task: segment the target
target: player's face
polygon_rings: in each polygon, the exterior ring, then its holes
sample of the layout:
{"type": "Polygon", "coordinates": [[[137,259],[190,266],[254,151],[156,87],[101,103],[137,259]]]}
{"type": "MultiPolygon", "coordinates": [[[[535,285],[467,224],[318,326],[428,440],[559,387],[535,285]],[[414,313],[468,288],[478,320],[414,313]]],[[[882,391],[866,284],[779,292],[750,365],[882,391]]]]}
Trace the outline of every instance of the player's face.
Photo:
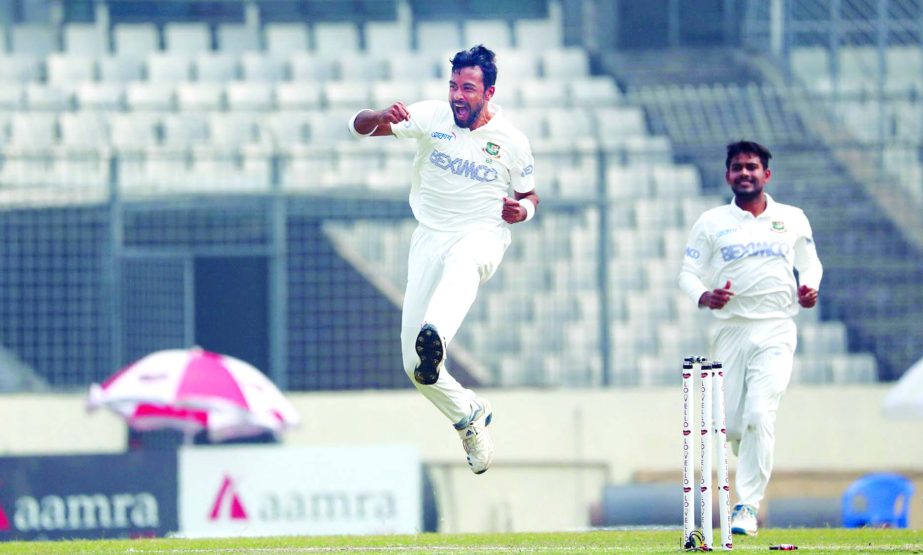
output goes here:
{"type": "Polygon", "coordinates": [[[452,73],[449,84],[449,101],[452,108],[455,122],[458,127],[465,128],[471,128],[482,115],[483,110],[493,94],[494,86],[485,90],[483,80],[483,72],[479,66],[462,67],[452,73]]]}
{"type": "Polygon", "coordinates": [[[736,197],[744,200],[757,198],[762,194],[765,184],[769,181],[771,174],[769,168],[764,168],[758,154],[740,153],[732,159],[726,174],[726,181],[731,187],[736,197]]]}

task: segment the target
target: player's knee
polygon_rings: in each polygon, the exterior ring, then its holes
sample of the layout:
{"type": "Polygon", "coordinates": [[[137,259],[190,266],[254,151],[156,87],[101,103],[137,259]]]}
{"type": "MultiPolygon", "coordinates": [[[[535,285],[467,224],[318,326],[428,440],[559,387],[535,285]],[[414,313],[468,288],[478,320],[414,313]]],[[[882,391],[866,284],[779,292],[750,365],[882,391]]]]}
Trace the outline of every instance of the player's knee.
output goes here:
{"type": "Polygon", "coordinates": [[[775,412],[763,409],[754,409],[745,413],[744,423],[747,430],[754,431],[771,431],[773,428],[775,420],[775,412]]]}

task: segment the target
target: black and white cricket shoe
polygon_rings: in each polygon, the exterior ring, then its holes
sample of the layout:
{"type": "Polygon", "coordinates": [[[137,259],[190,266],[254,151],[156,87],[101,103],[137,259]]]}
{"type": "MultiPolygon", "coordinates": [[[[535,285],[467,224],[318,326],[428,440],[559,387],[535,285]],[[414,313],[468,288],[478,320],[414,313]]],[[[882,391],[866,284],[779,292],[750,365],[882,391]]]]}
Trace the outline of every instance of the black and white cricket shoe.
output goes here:
{"type": "Polygon", "coordinates": [[[445,359],[445,346],[442,338],[434,325],[425,323],[417,336],[415,348],[420,361],[414,371],[414,379],[419,383],[425,385],[432,385],[438,380],[440,367],[445,359]]]}

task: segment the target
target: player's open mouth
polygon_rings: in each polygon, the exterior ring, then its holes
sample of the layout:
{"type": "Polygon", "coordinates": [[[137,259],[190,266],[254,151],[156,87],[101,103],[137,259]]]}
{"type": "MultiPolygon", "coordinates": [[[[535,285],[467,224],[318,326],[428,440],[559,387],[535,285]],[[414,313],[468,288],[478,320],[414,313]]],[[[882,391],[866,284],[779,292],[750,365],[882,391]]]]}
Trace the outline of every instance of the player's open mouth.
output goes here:
{"type": "Polygon", "coordinates": [[[469,108],[465,105],[453,105],[453,107],[456,117],[461,120],[465,120],[468,116],[469,112],[469,108]]]}

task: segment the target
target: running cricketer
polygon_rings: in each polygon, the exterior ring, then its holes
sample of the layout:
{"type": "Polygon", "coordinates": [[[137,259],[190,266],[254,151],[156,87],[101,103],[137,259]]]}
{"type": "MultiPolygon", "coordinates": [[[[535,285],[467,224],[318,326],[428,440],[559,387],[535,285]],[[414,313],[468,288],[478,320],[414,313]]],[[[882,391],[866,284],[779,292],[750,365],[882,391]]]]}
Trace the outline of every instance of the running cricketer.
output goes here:
{"type": "Polygon", "coordinates": [[[763,189],[771,178],[769,149],[755,142],[741,141],[727,145],[726,181],[735,195],[731,203],[704,212],[691,229],[679,278],[679,287],[701,308],[710,309],[717,320],[711,335],[711,358],[723,362],[725,374],[725,397],[728,439],[738,460],[735,485],[738,502],[733,509],[731,529],[736,534],[756,535],[758,529],[757,514],[771,475],[773,460],[775,415],[791,376],[797,336],[794,318],[800,307],[811,308],[816,305],[823,269],[817,255],[809,222],[802,210],[773,200],[763,189]]]}

